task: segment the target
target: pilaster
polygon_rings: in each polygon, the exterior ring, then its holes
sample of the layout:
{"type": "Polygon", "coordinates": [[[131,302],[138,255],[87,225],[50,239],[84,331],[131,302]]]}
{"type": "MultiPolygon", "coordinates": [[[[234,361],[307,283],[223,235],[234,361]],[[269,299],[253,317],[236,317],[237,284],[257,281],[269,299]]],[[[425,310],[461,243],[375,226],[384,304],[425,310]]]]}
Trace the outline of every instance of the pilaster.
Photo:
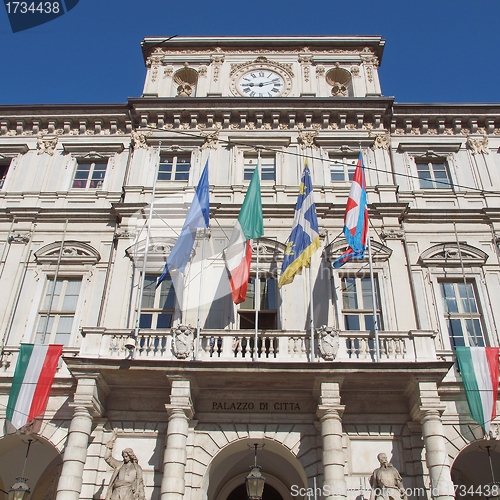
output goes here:
{"type": "Polygon", "coordinates": [[[103,401],[109,393],[109,389],[101,374],[85,374],[77,377],[78,383],[73,402],[69,404],[74,410],[63,458],[63,466],[58,484],[56,500],[79,500],[82,486],[84,468],[86,460],[90,434],[92,430],[93,418],[102,416],[104,410],[103,401]]]}
{"type": "Polygon", "coordinates": [[[441,416],[445,408],[440,399],[437,388],[437,382],[433,380],[414,379],[411,389],[410,399],[412,403],[410,414],[413,420],[422,424],[422,435],[424,442],[426,464],[429,472],[431,495],[432,499],[449,500],[454,499],[454,487],[452,482],[444,431],[441,416]]]}
{"type": "Polygon", "coordinates": [[[194,412],[191,396],[191,381],[176,377],[170,377],[171,384],[170,403],[165,405],[169,418],[166,437],[166,444],[163,462],[163,477],[161,485],[161,500],[182,500],[185,492],[185,476],[187,457],[187,453],[186,449],[189,430],[189,422],[193,418],[194,412]]]}
{"type": "Polygon", "coordinates": [[[344,468],[345,460],[342,443],[343,430],[342,429],[342,415],[345,407],[341,405],[340,388],[344,377],[336,377],[335,379],[319,382],[319,403],[317,411],[317,415],[321,424],[321,432],[323,447],[322,459],[324,472],[323,492],[324,490],[326,500],[345,500],[347,493],[344,468]]]}

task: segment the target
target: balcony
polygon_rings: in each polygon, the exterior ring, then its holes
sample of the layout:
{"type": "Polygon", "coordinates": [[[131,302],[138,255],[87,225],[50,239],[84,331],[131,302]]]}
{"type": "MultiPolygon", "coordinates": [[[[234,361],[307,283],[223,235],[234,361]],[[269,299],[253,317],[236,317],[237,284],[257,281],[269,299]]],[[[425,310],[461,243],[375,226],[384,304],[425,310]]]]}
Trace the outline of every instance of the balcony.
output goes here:
{"type": "MultiPolygon", "coordinates": [[[[253,360],[255,331],[251,330],[202,330],[196,343],[196,329],[182,331],[183,337],[179,340],[173,330],[141,330],[137,338],[133,358],[139,360],[151,359],[168,360],[194,360],[194,346],[198,345],[196,359],[200,361],[224,362],[229,361],[249,362],[253,360]]],[[[438,361],[434,339],[436,332],[424,330],[410,331],[387,331],[379,332],[380,349],[380,360],[386,362],[401,362],[438,361]]],[[[341,331],[337,334],[330,335],[325,346],[325,338],[318,334],[315,339],[315,362],[375,362],[373,333],[365,331],[341,331]]],[[[263,362],[311,362],[310,345],[310,333],[303,330],[289,331],[262,331],[258,333],[256,361],[263,362]]],[[[99,328],[86,328],[82,330],[83,339],[79,356],[86,358],[122,359],[130,357],[131,352],[126,346],[130,338],[131,330],[122,330],[99,328]]]]}

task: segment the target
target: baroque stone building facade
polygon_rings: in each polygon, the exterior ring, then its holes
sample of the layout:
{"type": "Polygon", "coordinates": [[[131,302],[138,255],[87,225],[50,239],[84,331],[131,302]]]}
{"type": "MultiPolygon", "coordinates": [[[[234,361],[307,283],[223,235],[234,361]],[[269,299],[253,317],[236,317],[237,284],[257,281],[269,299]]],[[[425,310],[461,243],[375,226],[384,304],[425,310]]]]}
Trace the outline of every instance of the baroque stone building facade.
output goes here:
{"type": "Polygon", "coordinates": [[[105,445],[116,432],[115,458],[126,447],[133,448],[143,469],[146,499],[231,500],[239,498],[257,443],[259,464],[266,479],[265,498],[305,498],[315,484],[324,498],[352,500],[371,497],[369,479],[383,451],[401,474],[409,497],[448,499],[455,495],[454,485],[481,487],[491,482],[485,448],[490,445],[493,463],[500,464],[499,421],[493,422],[490,437],[470,418],[453,351],[455,345],[499,346],[500,242],[500,105],[400,104],[382,94],[378,74],[385,42],[378,37],[177,37],[168,41],[149,37],[142,42],[147,72],[143,95],[122,105],[80,105],[0,106],[0,243],[1,329],[0,414],[3,420],[20,342],[64,343],[64,351],[44,416],[15,434],[6,421],[0,441],[0,490],[7,491],[22,470],[28,439],[32,440],[25,471],[34,499],[104,499],[113,470],[104,461],[105,445]],[[265,235],[255,245],[248,299],[237,307],[232,303],[222,253],[238,214],[254,167],[260,158],[265,235]],[[337,270],[331,264],[345,248],[343,216],[356,160],[361,149],[365,161],[381,361],[375,361],[368,261],[354,261],[337,270]],[[322,247],[313,257],[310,270],[279,290],[276,285],[293,218],[301,173],[306,157],[312,174],[322,247]],[[198,235],[193,255],[184,275],[174,272],[157,290],[154,285],[181,228],[204,164],[209,161],[211,220],[209,233],[198,235]],[[309,297],[313,297],[314,344],[310,343],[309,297]],[[259,310],[257,350],[253,341],[256,306],[259,310]],[[154,193],[150,237],[147,221],[154,193]]]}

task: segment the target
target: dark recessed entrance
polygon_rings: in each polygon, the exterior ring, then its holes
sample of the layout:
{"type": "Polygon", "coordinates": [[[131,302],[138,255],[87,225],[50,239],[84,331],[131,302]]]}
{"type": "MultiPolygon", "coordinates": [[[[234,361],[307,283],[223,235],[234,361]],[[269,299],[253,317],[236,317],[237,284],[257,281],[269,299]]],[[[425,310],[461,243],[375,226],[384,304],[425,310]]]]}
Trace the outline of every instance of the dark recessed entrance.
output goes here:
{"type": "MultiPolygon", "coordinates": [[[[248,500],[245,483],[234,489],[227,498],[227,500],[248,500]]],[[[264,486],[263,496],[263,500],[283,500],[282,496],[278,492],[277,490],[268,484],[264,486]]]]}

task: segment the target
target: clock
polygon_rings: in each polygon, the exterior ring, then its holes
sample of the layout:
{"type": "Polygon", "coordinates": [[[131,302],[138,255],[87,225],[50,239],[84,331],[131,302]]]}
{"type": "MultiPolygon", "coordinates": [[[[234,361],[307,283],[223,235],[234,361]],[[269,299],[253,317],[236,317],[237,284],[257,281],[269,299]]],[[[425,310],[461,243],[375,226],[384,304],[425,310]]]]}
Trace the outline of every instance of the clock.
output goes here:
{"type": "Polygon", "coordinates": [[[236,88],[241,95],[249,97],[256,97],[260,98],[265,97],[274,97],[279,96],[285,91],[285,82],[282,76],[275,71],[270,69],[261,68],[248,71],[238,78],[236,85],[236,88]]]}
{"type": "Polygon", "coordinates": [[[271,61],[264,57],[258,57],[256,60],[233,65],[230,74],[230,90],[233,95],[254,98],[261,98],[284,97],[289,95],[291,91],[293,74],[291,66],[292,65],[271,61]]]}

